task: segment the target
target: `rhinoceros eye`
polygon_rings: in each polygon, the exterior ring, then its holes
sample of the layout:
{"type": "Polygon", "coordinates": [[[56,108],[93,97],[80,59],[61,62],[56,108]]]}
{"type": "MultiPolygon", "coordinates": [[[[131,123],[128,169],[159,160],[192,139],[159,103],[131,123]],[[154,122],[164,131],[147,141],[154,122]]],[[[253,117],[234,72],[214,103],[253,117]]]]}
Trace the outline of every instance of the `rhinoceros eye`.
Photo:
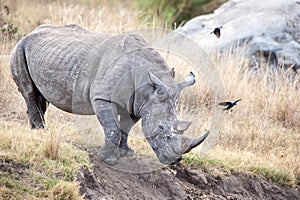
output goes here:
{"type": "Polygon", "coordinates": [[[164,129],[165,129],[163,125],[159,125],[159,129],[160,131],[164,131],[164,129]]]}
{"type": "Polygon", "coordinates": [[[166,93],[166,88],[162,85],[155,85],[155,92],[160,95],[162,95],[166,93]]]}

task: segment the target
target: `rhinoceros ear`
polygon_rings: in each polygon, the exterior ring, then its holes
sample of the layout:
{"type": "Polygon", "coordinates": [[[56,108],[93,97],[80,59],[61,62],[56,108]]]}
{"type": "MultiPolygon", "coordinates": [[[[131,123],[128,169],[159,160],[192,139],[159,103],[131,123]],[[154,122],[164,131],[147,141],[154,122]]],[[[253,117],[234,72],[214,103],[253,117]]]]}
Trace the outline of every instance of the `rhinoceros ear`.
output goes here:
{"type": "Polygon", "coordinates": [[[168,97],[168,90],[169,90],[168,88],[159,78],[149,71],[149,80],[150,84],[154,89],[154,91],[161,97],[159,98],[164,97],[168,97]]]}
{"type": "Polygon", "coordinates": [[[163,86],[164,84],[161,80],[152,73],[149,71],[148,70],[150,84],[153,85],[159,85],[163,86]]]}

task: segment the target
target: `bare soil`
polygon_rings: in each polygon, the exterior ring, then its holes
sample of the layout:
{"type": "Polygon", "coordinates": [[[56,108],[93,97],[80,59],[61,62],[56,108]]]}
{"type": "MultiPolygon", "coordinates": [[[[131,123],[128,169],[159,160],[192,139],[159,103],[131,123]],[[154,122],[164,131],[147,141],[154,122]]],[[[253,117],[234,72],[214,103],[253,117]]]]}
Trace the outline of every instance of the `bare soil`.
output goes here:
{"type": "Polygon", "coordinates": [[[8,173],[9,174],[13,174],[21,176],[28,176],[27,169],[29,169],[29,165],[24,165],[23,163],[15,162],[14,160],[8,159],[7,159],[0,157],[0,172],[8,173]]]}
{"type": "Polygon", "coordinates": [[[106,165],[97,159],[96,153],[91,153],[90,156],[91,161],[94,165],[92,171],[85,167],[82,167],[78,176],[78,180],[80,183],[80,192],[85,195],[85,199],[120,199],[129,200],[136,199],[153,200],[172,199],[176,200],[187,199],[277,199],[300,200],[300,188],[283,187],[265,180],[264,178],[244,173],[234,174],[214,175],[201,169],[191,169],[181,164],[175,166],[165,167],[151,172],[141,173],[131,173],[118,170],[106,165]]]}

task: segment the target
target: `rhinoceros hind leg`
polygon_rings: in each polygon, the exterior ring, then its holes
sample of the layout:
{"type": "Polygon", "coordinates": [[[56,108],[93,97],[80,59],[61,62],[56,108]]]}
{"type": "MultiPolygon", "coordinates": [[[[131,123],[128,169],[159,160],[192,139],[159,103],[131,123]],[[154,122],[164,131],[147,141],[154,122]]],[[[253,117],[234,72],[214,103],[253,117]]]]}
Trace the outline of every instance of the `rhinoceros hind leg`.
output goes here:
{"type": "Polygon", "coordinates": [[[44,119],[44,115],[46,111],[48,103],[46,99],[37,91],[36,90],[35,96],[35,100],[34,100],[31,102],[28,103],[34,105],[32,106],[31,107],[31,114],[28,106],[29,121],[30,119],[31,128],[35,129],[44,128],[45,121],[44,119]]]}
{"type": "Polygon", "coordinates": [[[27,107],[28,108],[27,113],[29,118],[30,124],[32,129],[35,129],[44,128],[44,115],[47,108],[47,102],[43,96],[37,91],[36,91],[31,94],[26,94],[22,96],[25,98],[25,99],[27,107]]]}
{"type": "Polygon", "coordinates": [[[27,107],[27,112],[32,129],[33,128],[44,128],[44,114],[46,110],[47,104],[46,100],[38,90],[30,76],[25,55],[24,48],[24,44],[22,41],[17,47],[13,53],[12,53],[10,66],[13,78],[18,87],[18,89],[21,93],[25,100],[27,107]]]}
{"type": "Polygon", "coordinates": [[[100,100],[96,100],[93,105],[95,113],[96,113],[98,119],[104,130],[105,136],[105,143],[98,154],[99,159],[103,161],[107,164],[112,165],[117,164],[120,157],[119,146],[121,138],[121,129],[120,129],[117,121],[114,116],[116,116],[117,111],[115,107],[109,102],[104,101],[100,100]]]}

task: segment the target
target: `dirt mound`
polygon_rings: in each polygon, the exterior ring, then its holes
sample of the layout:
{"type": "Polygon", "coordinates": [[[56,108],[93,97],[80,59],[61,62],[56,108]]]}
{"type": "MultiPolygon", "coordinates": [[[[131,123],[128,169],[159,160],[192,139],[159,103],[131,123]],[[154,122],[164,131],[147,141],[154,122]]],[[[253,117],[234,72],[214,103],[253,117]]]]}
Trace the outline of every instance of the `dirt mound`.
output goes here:
{"type": "Polygon", "coordinates": [[[0,157],[0,172],[8,173],[9,174],[13,174],[21,176],[23,176],[27,174],[26,169],[30,168],[29,167],[29,165],[24,165],[23,163],[15,162],[14,160],[8,159],[7,159],[0,157]]]}
{"type": "Polygon", "coordinates": [[[114,169],[97,160],[96,154],[91,154],[90,159],[94,165],[93,172],[89,171],[86,167],[82,167],[78,180],[80,183],[80,192],[85,195],[85,199],[145,199],[149,200],[162,199],[247,199],[300,199],[300,192],[298,188],[281,187],[262,178],[247,174],[234,174],[217,176],[207,173],[200,169],[189,169],[180,164],[175,166],[163,168],[152,172],[142,173],[130,173],[114,169]]]}

